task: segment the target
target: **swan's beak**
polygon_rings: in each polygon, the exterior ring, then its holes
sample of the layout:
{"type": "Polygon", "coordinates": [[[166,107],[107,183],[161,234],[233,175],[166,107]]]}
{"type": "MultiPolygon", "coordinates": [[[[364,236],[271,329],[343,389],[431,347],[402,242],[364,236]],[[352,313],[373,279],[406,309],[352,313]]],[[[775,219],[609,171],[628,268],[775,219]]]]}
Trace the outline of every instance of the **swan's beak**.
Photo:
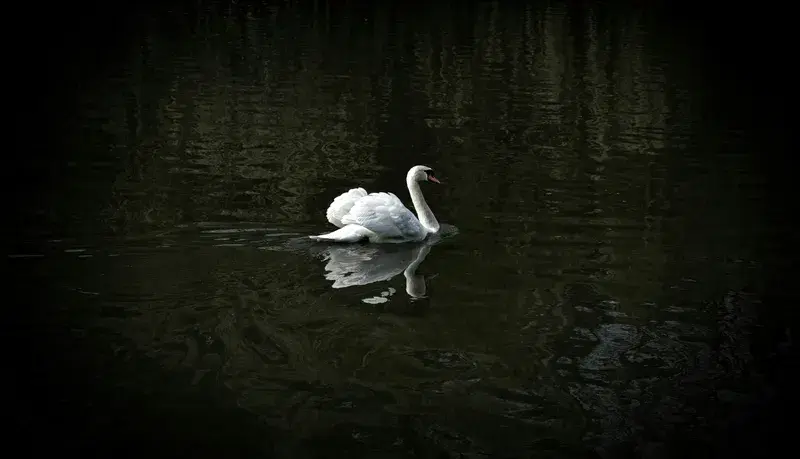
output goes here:
{"type": "Polygon", "coordinates": [[[438,184],[441,184],[441,182],[435,177],[433,175],[429,175],[428,178],[428,180],[438,184]]]}

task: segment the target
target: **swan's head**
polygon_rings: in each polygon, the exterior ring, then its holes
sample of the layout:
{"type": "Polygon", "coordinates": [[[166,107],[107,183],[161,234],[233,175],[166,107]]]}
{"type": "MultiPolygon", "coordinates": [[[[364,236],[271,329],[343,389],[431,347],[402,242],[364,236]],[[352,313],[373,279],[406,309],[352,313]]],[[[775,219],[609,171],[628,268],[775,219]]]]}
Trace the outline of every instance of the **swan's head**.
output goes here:
{"type": "Polygon", "coordinates": [[[407,175],[407,180],[420,181],[428,181],[436,183],[441,183],[435,176],[433,171],[430,167],[422,165],[417,165],[410,169],[407,175]]]}

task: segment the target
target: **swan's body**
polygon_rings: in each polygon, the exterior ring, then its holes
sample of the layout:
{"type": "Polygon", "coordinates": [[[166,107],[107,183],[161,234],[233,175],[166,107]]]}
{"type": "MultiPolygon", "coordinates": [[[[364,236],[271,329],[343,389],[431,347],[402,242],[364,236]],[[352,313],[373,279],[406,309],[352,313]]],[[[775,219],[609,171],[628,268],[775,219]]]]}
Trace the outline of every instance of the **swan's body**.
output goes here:
{"type": "Polygon", "coordinates": [[[354,188],[335,198],[327,210],[326,215],[329,222],[340,228],[334,232],[308,237],[318,241],[343,242],[355,242],[366,239],[374,243],[406,242],[423,240],[430,234],[439,233],[440,226],[433,213],[428,206],[419,186],[420,181],[440,182],[433,175],[431,168],[424,166],[414,166],[407,173],[406,182],[418,218],[392,193],[368,193],[362,188],[354,188]]]}

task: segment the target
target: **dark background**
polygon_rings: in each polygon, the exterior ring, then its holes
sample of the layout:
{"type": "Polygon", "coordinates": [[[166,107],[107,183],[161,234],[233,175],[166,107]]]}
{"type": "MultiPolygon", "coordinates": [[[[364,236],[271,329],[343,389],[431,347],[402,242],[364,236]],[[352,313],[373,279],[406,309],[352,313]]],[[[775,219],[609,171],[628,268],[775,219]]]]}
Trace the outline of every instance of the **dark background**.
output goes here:
{"type": "MultiPolygon", "coordinates": [[[[633,8],[658,9],[658,33],[665,46],[681,46],[698,85],[702,85],[702,117],[712,124],[741,130],[743,147],[752,151],[752,168],[766,186],[763,216],[767,229],[758,242],[764,262],[764,298],[751,339],[755,368],[766,375],[765,386],[772,388],[740,412],[714,416],[729,420],[701,440],[678,429],[670,439],[675,456],[772,455],[786,444],[784,416],[795,414],[785,393],[794,367],[784,333],[795,318],[794,272],[788,248],[795,246],[794,170],[788,152],[795,91],[791,68],[794,53],[786,46],[790,30],[781,7],[752,2],[716,8],[645,2],[610,2],[599,7],[606,15],[623,14],[633,8]]],[[[36,296],[40,290],[25,266],[16,265],[9,277],[9,311],[3,332],[6,339],[9,414],[21,430],[10,439],[31,452],[59,452],[66,438],[82,453],[137,457],[146,455],[243,457],[284,446],[284,432],[266,429],[259,419],[234,408],[236,402],[213,407],[165,384],[154,394],[127,393],[124,407],[116,403],[120,393],[104,393],[103,379],[115,379],[113,362],[88,359],[96,342],[72,340],[48,307],[54,298],[36,296]],[[167,401],[181,408],[168,417],[156,407],[167,401]],[[70,379],[69,374],[95,373],[97,383],[87,385],[82,378],[70,379]],[[139,405],[135,419],[125,416],[130,404],[139,405]],[[47,329],[48,342],[38,338],[47,329]],[[120,406],[116,412],[98,408],[120,406]],[[131,444],[130,435],[141,439],[131,444]]],[[[161,16],[168,6],[79,2],[55,5],[10,6],[6,29],[15,28],[7,40],[8,114],[13,120],[9,132],[15,141],[6,153],[10,241],[16,248],[36,245],[35,233],[56,233],[69,227],[68,218],[33,215],[28,211],[34,204],[58,206],[60,197],[76,180],[65,165],[76,152],[69,143],[75,131],[74,114],[84,95],[123,59],[137,32],[140,21],[161,16]]],[[[381,6],[399,19],[412,21],[423,2],[388,2],[381,6]]],[[[605,454],[611,457],[645,457],[632,440],[605,454]]],[[[331,2],[333,12],[375,10],[369,2],[331,2]]],[[[314,448],[318,457],[338,457],[336,436],[314,448]]],[[[587,6],[581,2],[569,2],[569,13],[579,17],[587,6]]],[[[714,413],[714,406],[701,406],[698,411],[714,413]]],[[[462,3],[466,16],[474,2],[462,3]]],[[[225,9],[224,1],[206,7],[225,9]]],[[[142,373],[156,372],[142,367],[142,373]]]]}

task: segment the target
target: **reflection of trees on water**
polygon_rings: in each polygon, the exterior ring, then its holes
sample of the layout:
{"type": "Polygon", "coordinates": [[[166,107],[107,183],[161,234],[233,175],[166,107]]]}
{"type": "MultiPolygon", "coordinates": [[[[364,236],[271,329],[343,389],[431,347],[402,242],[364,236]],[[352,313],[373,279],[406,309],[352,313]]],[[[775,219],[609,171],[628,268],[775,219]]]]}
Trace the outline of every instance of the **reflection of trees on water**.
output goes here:
{"type": "MultiPolygon", "coordinates": [[[[235,391],[240,404],[279,423],[314,435],[336,422],[372,426],[393,425],[425,405],[438,408],[425,415],[442,429],[423,432],[432,444],[471,430],[476,446],[453,440],[456,449],[491,446],[493,432],[467,425],[471,415],[497,416],[497,424],[521,432],[544,431],[574,445],[594,418],[596,430],[625,435],[629,417],[651,409],[679,410],[680,399],[657,404],[655,387],[680,384],[685,372],[708,365],[720,350],[687,343],[712,329],[682,329],[680,312],[663,313],[648,301],[663,297],[666,283],[680,284],[681,254],[668,253],[668,207],[681,206],[670,189],[681,183],[671,155],[680,154],[687,136],[685,96],[669,88],[681,85],[651,50],[637,18],[601,17],[590,9],[583,17],[555,9],[504,10],[497,2],[478,6],[474,15],[454,15],[445,5],[425,14],[448,19],[401,23],[385,12],[371,16],[347,15],[326,3],[315,12],[274,7],[262,17],[239,6],[235,13],[198,16],[173,31],[186,39],[172,40],[154,25],[133,53],[127,73],[107,91],[115,94],[96,108],[110,118],[101,128],[124,160],[107,213],[117,229],[130,232],[188,221],[234,219],[292,224],[317,222],[333,193],[357,180],[372,189],[368,180],[424,154],[443,171],[450,185],[429,199],[439,215],[493,246],[462,238],[474,251],[448,252],[446,274],[459,279],[448,288],[460,301],[457,312],[446,310],[423,321],[366,314],[338,303],[318,280],[320,267],[280,253],[267,261],[242,251],[203,260],[197,253],[175,265],[148,259],[133,275],[144,291],[173,293],[173,298],[133,307],[137,316],[118,324],[120,331],[165,361],[166,368],[190,367],[198,379],[215,377],[235,391]],[[675,372],[657,383],[647,367],[675,372]],[[555,427],[546,423],[555,418],[570,421],[555,427]],[[434,145],[419,146],[421,133],[434,145]],[[385,151],[410,152],[399,159],[385,151]]],[[[710,237],[699,230],[695,241],[710,237]]]]}
{"type": "MultiPolygon", "coordinates": [[[[166,46],[155,25],[132,60],[127,81],[139,110],[115,114],[116,126],[139,124],[134,138],[120,139],[144,167],[147,178],[121,174],[113,207],[117,221],[144,221],[151,224],[218,217],[299,222],[314,218],[310,197],[325,194],[329,180],[350,180],[357,176],[374,176],[382,119],[393,116],[386,102],[402,74],[395,73],[404,45],[413,49],[410,94],[403,94],[418,113],[408,115],[407,126],[423,121],[425,129],[434,132],[439,161],[450,168],[454,186],[442,200],[457,203],[476,201],[473,206],[450,205],[453,219],[474,220],[498,208],[515,213],[548,212],[539,206],[541,190],[553,184],[570,194],[590,180],[604,182],[585,197],[595,202],[620,201],[619,191],[624,189],[630,198],[643,199],[650,190],[647,183],[631,186],[655,159],[641,151],[636,158],[603,161],[613,152],[619,155],[632,145],[646,145],[645,134],[655,143],[666,133],[658,123],[666,109],[663,101],[639,107],[660,93],[643,87],[665,79],[656,65],[644,67],[647,56],[635,23],[601,35],[594,14],[585,15],[581,24],[557,10],[524,9],[524,15],[502,9],[495,3],[476,8],[476,20],[467,22],[444,6],[430,13],[434,18],[412,33],[383,11],[365,22],[325,6],[311,12],[294,7],[264,11],[266,19],[242,6],[223,15],[204,15],[180,20],[193,39],[166,46]],[[369,33],[371,40],[347,48],[340,47],[352,33],[369,33]],[[589,143],[596,167],[580,155],[582,137],[589,143]],[[571,38],[574,30],[587,36],[588,47],[571,38]],[[131,187],[144,194],[130,200],[131,187]],[[476,139],[475,131],[490,134],[476,139]],[[521,201],[528,207],[514,208],[521,201]]],[[[556,196],[561,207],[576,198],[556,196]]],[[[613,209],[614,218],[622,218],[620,208],[613,209]]],[[[641,215],[623,217],[642,221],[641,215]]]]}

